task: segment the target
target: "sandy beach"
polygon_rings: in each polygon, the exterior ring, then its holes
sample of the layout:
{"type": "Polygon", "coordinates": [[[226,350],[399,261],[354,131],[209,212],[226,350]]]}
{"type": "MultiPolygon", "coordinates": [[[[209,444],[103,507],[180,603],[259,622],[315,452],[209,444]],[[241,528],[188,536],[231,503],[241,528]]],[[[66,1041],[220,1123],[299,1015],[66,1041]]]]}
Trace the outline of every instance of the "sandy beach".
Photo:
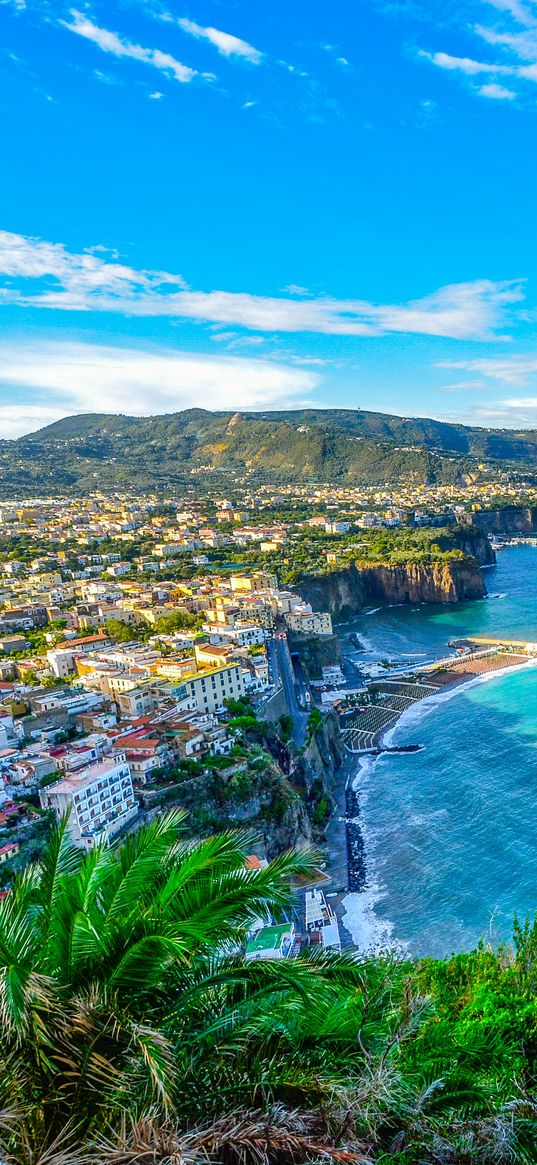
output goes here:
{"type": "Polygon", "coordinates": [[[388,748],[394,746],[394,737],[402,727],[415,722],[443,702],[452,698],[461,691],[500,677],[537,666],[537,656],[522,661],[499,667],[470,678],[461,677],[442,687],[436,692],[419,697],[407,708],[401,712],[394,723],[388,726],[378,735],[378,746],[388,748]]]}
{"type": "Polygon", "coordinates": [[[412,676],[388,674],[368,686],[372,697],[366,697],[361,709],[340,714],[340,726],[347,751],[358,756],[385,747],[391,747],[391,732],[415,705],[446,696],[469,684],[476,683],[535,663],[535,658],[517,651],[505,651],[479,652],[440,663],[436,666],[429,666],[421,671],[417,667],[412,676]]]}

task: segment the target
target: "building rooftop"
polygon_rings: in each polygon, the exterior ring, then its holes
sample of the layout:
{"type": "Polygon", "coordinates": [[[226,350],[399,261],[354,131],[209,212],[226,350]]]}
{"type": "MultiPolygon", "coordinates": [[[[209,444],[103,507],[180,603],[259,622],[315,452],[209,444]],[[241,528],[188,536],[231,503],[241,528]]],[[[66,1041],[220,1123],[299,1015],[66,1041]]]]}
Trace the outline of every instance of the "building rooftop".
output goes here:
{"type": "Polygon", "coordinates": [[[81,771],[68,777],[63,778],[52,785],[48,786],[47,791],[64,792],[66,793],[79,791],[87,785],[92,783],[100,778],[107,776],[113,768],[125,761],[116,757],[94,763],[88,766],[81,771]]]}
{"type": "Polygon", "coordinates": [[[285,936],[291,932],[292,926],[291,922],[278,925],[263,927],[253,938],[248,941],[246,948],[246,953],[249,954],[265,950],[278,949],[281,945],[285,936]]]}

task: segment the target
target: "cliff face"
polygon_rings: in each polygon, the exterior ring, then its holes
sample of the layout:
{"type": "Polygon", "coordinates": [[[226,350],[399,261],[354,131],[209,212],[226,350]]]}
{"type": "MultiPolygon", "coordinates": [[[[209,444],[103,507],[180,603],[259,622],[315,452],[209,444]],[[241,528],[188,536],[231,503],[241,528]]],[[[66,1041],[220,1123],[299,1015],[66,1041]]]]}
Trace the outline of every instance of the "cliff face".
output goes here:
{"type": "Polygon", "coordinates": [[[205,772],[178,783],[164,801],[147,800],[146,807],[153,808],[158,804],[173,803],[184,807],[188,813],[188,828],[193,834],[202,836],[217,831],[247,827],[263,842],[268,857],[272,858],[289,849],[305,844],[323,841],[324,829],[334,804],[333,791],[335,775],[345,755],[336,715],[331,711],[322,720],[309,744],[298,754],[291,743],[286,745],[278,737],[274,726],[269,726],[265,745],[269,751],[261,752],[260,747],[248,763],[239,763],[232,769],[219,772],[205,772]]]}
{"type": "Polygon", "coordinates": [[[204,835],[226,829],[249,828],[263,840],[268,857],[272,858],[290,848],[312,841],[312,826],[305,793],[293,785],[271,755],[265,754],[258,764],[231,778],[224,773],[207,773],[181,783],[174,792],[173,803],[184,807],[189,814],[188,825],[193,834],[204,835]]]}
{"type": "Polygon", "coordinates": [[[345,751],[336,714],[330,711],[323,718],[310,742],[297,758],[292,771],[292,777],[293,783],[303,788],[308,796],[315,781],[322,780],[328,789],[337,771],[345,758],[345,751]]]}
{"type": "Polygon", "coordinates": [[[466,517],[471,528],[496,534],[537,534],[537,508],[507,507],[500,510],[492,511],[479,511],[466,517]]]}
{"type": "Polygon", "coordinates": [[[336,635],[325,635],[321,636],[292,634],[288,634],[290,649],[299,653],[302,665],[306,674],[309,679],[320,679],[322,675],[322,668],[324,667],[342,664],[342,656],[340,640],[336,635]]]}
{"type": "Polygon", "coordinates": [[[311,740],[302,753],[293,758],[290,780],[301,790],[307,807],[307,812],[314,840],[318,842],[325,842],[324,831],[329,818],[335,807],[334,788],[337,772],[346,757],[337,718],[334,712],[329,712],[320,723],[311,740]]]}
{"type": "MultiPolygon", "coordinates": [[[[462,524],[450,532],[448,545],[461,550],[464,554],[474,557],[480,566],[487,565],[494,565],[496,561],[496,555],[486,534],[485,530],[473,525],[462,524]]],[[[446,540],[439,539],[439,544],[443,546],[446,540]]]]}
{"type": "Polygon", "coordinates": [[[441,603],[453,603],[466,600],[483,598],[487,592],[479,564],[473,556],[428,564],[368,565],[358,566],[354,564],[342,569],[319,576],[304,577],[298,588],[302,597],[316,609],[330,611],[337,619],[347,619],[370,604],[441,603]]]}

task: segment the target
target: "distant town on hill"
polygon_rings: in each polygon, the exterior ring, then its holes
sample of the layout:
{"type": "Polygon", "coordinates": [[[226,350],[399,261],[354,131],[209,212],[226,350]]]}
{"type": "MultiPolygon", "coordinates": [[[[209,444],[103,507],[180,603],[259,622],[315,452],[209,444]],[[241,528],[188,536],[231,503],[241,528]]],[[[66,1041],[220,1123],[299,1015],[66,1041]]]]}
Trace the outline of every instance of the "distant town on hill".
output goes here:
{"type": "Polygon", "coordinates": [[[169,488],[184,486],[186,481],[214,480],[221,483],[226,474],[246,480],[280,483],[313,481],[373,484],[396,484],[400,481],[447,484],[463,482],[493,466],[511,473],[537,474],[537,431],[479,428],[421,418],[407,418],[369,411],[329,409],[236,413],[191,409],[166,415],[137,417],[109,414],[85,414],[68,417],[25,437],[0,442],[0,491],[4,494],[82,492],[97,488],[155,489],[160,485],[169,488]]]}

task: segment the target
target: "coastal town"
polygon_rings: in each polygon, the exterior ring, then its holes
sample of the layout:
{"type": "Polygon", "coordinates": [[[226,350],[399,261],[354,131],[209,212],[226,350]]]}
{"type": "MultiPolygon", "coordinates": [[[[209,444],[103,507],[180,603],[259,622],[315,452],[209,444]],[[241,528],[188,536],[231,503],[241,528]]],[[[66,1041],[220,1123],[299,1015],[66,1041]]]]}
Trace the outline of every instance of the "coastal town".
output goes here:
{"type": "MultiPolygon", "coordinates": [[[[72,842],[87,850],[132,831],[171,805],[184,806],[192,834],[244,822],[263,828],[250,860],[261,864],[298,837],[321,842],[338,798],[336,770],[345,771],[344,756],[377,748],[384,732],[412,702],[473,674],[521,662],[523,647],[467,644],[440,669],[413,668],[411,675],[354,662],[342,654],[329,603],[313,607],[294,580],[304,541],[318,553],[319,573],[333,571],[380,529],[395,537],[398,529],[468,528],[494,499],[510,504],[504,481],[476,499],[475,488],[448,498],[445,487],[374,494],[331,487],[297,488],[232,499],[105,496],[2,502],[0,580],[0,893],[7,894],[17,871],[40,856],[52,822],[67,817],[72,842]]],[[[287,954],[309,940],[341,945],[330,897],[345,889],[345,876],[334,879],[329,861],[320,883],[303,895],[301,917],[274,933],[253,935],[252,958],[277,946],[287,954]]]]}
{"type": "Polygon", "coordinates": [[[530,148],[536,115],[537,0],[366,0],[362,3],[128,0],[0,0],[2,145],[0,199],[0,1165],[537,1165],[537,355],[534,227],[537,183],[530,148]]]}

